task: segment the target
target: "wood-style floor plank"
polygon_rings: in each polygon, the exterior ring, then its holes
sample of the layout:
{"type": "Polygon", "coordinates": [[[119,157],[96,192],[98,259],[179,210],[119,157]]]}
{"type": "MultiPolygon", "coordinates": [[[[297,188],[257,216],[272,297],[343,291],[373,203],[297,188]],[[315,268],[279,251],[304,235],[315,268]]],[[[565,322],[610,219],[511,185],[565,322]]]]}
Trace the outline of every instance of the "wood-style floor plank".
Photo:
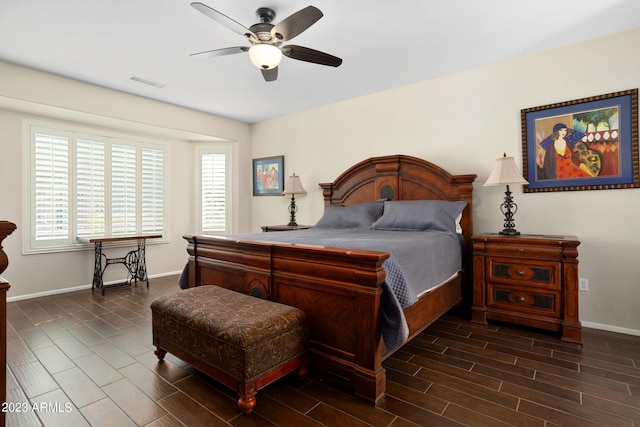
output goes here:
{"type": "Polygon", "coordinates": [[[165,410],[174,415],[174,417],[187,426],[198,426],[198,425],[211,427],[224,426],[228,424],[220,418],[206,409],[194,400],[182,393],[175,393],[157,401],[165,410]]]}
{"type": "Polygon", "coordinates": [[[102,389],[78,367],[54,374],[54,378],[74,405],[78,407],[83,407],[103,399],[107,396],[102,389]]]}
{"type": "Polygon", "coordinates": [[[241,412],[237,405],[237,397],[231,392],[221,391],[216,387],[209,384],[202,378],[204,374],[196,373],[196,374],[180,380],[174,383],[174,386],[188,396],[197,401],[203,406],[224,420],[230,420],[240,414],[241,412]]]}
{"type": "Polygon", "coordinates": [[[47,392],[55,390],[58,386],[51,376],[42,365],[39,361],[27,363],[11,368],[14,376],[23,391],[28,398],[32,398],[38,396],[47,392]]]}
{"type": "Polygon", "coordinates": [[[74,359],[74,361],[83,372],[88,376],[100,387],[106,386],[107,385],[122,378],[122,375],[115,369],[106,362],[97,354],[89,354],[91,355],[84,356],[74,359]]]}
{"type": "Polygon", "coordinates": [[[158,375],[150,370],[142,364],[138,363],[120,369],[118,372],[133,383],[148,396],[154,400],[158,400],[173,394],[178,391],[175,387],[158,375]]]}
{"type": "Polygon", "coordinates": [[[105,292],[86,290],[8,303],[7,394],[9,402],[40,406],[45,410],[7,413],[7,426],[143,426],[148,427],[221,426],[252,427],[288,426],[393,427],[437,426],[522,426],[526,427],[587,426],[617,426],[640,427],[640,337],[583,328],[583,346],[563,342],[553,333],[496,323],[485,326],[469,323],[464,316],[451,311],[384,362],[387,373],[387,397],[375,407],[354,397],[348,382],[312,368],[303,382],[290,375],[259,391],[253,416],[245,416],[238,410],[236,394],[169,353],[161,363],[152,351],[150,302],[161,296],[178,291],[177,276],[152,279],[149,288],[143,285],[105,292]]]}
{"type": "Polygon", "coordinates": [[[115,404],[120,408],[138,425],[145,425],[165,416],[168,413],[133,384],[124,378],[102,388],[115,404]]]}
{"type": "Polygon", "coordinates": [[[313,419],[322,425],[329,426],[360,427],[366,427],[371,425],[339,410],[323,403],[321,403],[314,407],[313,409],[306,413],[308,417],[313,419]]]}
{"type": "Polygon", "coordinates": [[[49,373],[54,374],[72,368],[76,366],[73,361],[69,358],[55,345],[38,348],[33,350],[34,354],[38,359],[42,363],[49,373]]]}
{"type": "Polygon", "coordinates": [[[70,403],[65,393],[59,389],[54,390],[54,391],[40,395],[33,399],[34,410],[44,425],[51,427],[66,427],[70,426],[77,427],[81,427],[90,426],[89,422],[81,415],[77,408],[70,403]]]}
{"type": "Polygon", "coordinates": [[[87,420],[91,426],[98,427],[134,427],[137,425],[110,399],[106,398],[91,404],[80,409],[81,413],[87,420]]]}

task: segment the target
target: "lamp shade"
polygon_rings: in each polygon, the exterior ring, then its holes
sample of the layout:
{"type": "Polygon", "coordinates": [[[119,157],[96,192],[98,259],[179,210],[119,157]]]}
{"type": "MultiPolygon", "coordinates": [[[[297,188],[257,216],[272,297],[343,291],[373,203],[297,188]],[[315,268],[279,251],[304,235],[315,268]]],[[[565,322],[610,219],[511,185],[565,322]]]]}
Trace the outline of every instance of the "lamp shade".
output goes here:
{"type": "Polygon", "coordinates": [[[257,67],[261,69],[269,70],[277,67],[281,61],[282,57],[282,52],[278,47],[268,44],[255,44],[249,50],[250,61],[257,67]]]}
{"type": "Polygon", "coordinates": [[[497,159],[493,169],[489,177],[483,186],[505,185],[514,184],[528,184],[528,181],[523,178],[517,166],[513,157],[507,157],[506,154],[502,157],[497,159]]]}
{"type": "Polygon", "coordinates": [[[306,192],[301,184],[300,177],[294,174],[290,176],[285,184],[285,188],[282,194],[306,194],[306,192]]]}

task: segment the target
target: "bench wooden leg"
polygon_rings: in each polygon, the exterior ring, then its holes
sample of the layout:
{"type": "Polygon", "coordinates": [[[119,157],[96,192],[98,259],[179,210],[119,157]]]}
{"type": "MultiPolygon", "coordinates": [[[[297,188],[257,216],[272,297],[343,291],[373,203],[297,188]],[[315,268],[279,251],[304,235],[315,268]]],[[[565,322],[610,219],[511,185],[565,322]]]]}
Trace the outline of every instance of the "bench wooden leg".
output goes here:
{"type": "Polygon", "coordinates": [[[252,382],[238,385],[238,394],[239,398],[238,402],[238,406],[242,412],[246,415],[250,415],[256,405],[256,401],[255,396],[258,390],[258,386],[256,381],[252,382]]]}
{"type": "Polygon", "coordinates": [[[164,358],[167,352],[159,347],[154,350],[154,353],[161,362],[164,358]]]}
{"type": "MultiPolygon", "coordinates": [[[[238,406],[245,415],[250,415],[257,402],[255,396],[257,393],[259,388],[258,383],[256,381],[245,384],[240,384],[238,394],[239,395],[238,406]]],[[[296,378],[301,381],[305,379],[308,373],[308,369],[306,365],[299,367],[295,371],[296,378]]],[[[266,384],[270,383],[272,381],[267,381],[266,384]]]]}
{"type": "Polygon", "coordinates": [[[252,413],[253,409],[256,405],[256,400],[254,395],[250,396],[244,396],[246,397],[241,396],[238,401],[238,406],[242,412],[246,415],[250,415],[252,413]]]}
{"type": "Polygon", "coordinates": [[[303,367],[298,368],[295,373],[296,376],[299,381],[303,381],[306,377],[308,373],[308,370],[306,366],[301,366],[303,367]]]}

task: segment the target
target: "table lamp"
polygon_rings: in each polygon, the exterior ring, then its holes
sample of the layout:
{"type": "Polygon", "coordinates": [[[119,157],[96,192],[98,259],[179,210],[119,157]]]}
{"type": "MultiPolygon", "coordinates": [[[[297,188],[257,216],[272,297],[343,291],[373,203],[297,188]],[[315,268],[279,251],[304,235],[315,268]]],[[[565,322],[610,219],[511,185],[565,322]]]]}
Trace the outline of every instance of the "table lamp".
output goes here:
{"type": "Polygon", "coordinates": [[[506,185],[506,189],[504,201],[499,208],[505,216],[504,229],[498,234],[509,236],[516,236],[520,234],[515,228],[515,224],[513,218],[517,210],[517,206],[512,197],[509,186],[511,184],[528,184],[519,171],[517,166],[513,157],[507,157],[505,152],[502,158],[498,158],[492,171],[484,186],[506,185]]]}
{"type": "Polygon", "coordinates": [[[297,211],[297,207],[295,201],[295,194],[306,194],[306,192],[301,184],[300,177],[295,174],[289,177],[285,185],[285,188],[282,195],[291,194],[291,200],[288,208],[290,215],[290,220],[287,226],[297,226],[295,215],[297,211]]]}

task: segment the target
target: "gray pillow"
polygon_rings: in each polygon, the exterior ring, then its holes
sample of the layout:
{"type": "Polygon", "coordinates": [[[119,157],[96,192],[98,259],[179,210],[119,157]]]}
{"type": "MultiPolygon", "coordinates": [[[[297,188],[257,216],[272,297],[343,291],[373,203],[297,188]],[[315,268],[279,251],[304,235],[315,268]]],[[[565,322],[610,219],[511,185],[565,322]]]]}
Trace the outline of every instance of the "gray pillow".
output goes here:
{"type": "Polygon", "coordinates": [[[318,222],[314,228],[333,229],[345,229],[350,228],[354,229],[361,228],[369,228],[372,224],[380,215],[384,205],[382,201],[376,201],[348,206],[330,205],[325,206],[323,217],[318,222]]]}
{"type": "Polygon", "coordinates": [[[466,205],[466,202],[460,201],[453,202],[436,200],[414,200],[410,201],[391,201],[385,202],[383,215],[372,225],[371,229],[388,230],[399,230],[422,231],[432,230],[455,234],[457,230],[457,221],[466,205]]]}

